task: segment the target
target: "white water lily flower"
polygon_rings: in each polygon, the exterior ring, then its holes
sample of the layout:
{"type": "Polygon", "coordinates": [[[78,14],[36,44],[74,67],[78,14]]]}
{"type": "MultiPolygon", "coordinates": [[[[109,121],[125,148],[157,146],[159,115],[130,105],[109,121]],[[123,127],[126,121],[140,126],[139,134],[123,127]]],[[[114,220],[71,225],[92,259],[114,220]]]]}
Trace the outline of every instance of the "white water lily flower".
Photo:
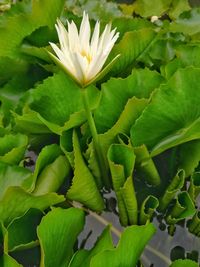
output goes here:
{"type": "Polygon", "coordinates": [[[55,26],[58,34],[60,45],[60,49],[55,43],[50,43],[51,46],[55,53],[56,53],[57,57],[49,52],[53,60],[58,64],[74,79],[83,87],[95,81],[107,73],[113,63],[119,55],[118,55],[102,70],[107,58],[115,43],[119,36],[118,31],[116,34],[116,28],[111,31],[111,24],[107,24],[104,30],[100,36],[100,24],[97,20],[92,37],[91,34],[91,30],[88,15],[84,12],[79,32],[74,22],[67,21],[68,27],[67,31],[64,26],[58,18],[57,23],[55,26]]]}

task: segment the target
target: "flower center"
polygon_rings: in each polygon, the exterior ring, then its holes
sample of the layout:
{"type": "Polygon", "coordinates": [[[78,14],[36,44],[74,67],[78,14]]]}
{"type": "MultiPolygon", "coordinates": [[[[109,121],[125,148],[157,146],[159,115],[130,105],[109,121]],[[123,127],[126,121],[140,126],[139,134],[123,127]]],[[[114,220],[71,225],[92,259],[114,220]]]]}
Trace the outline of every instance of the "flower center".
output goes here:
{"type": "Polygon", "coordinates": [[[89,64],[92,60],[92,56],[84,50],[83,51],[82,49],[81,54],[84,58],[85,56],[89,64]]]}

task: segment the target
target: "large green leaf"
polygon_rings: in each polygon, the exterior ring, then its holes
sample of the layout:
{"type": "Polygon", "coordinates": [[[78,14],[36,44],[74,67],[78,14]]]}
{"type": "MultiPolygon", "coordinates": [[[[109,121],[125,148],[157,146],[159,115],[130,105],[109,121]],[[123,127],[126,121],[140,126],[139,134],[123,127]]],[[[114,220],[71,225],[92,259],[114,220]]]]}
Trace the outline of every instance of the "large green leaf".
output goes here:
{"type": "Polygon", "coordinates": [[[43,210],[49,207],[50,206],[64,201],[65,199],[62,195],[59,196],[55,193],[50,193],[45,195],[39,196],[34,196],[26,192],[22,189],[18,187],[9,187],[4,195],[4,196],[0,202],[0,221],[4,222],[5,225],[8,225],[14,219],[26,213],[29,209],[33,208],[41,210],[43,210]]]}
{"type": "Polygon", "coordinates": [[[113,244],[111,235],[110,231],[110,227],[107,227],[103,232],[99,238],[98,237],[97,241],[94,246],[91,250],[80,250],[75,253],[69,265],[69,267],[79,267],[77,266],[86,267],[90,267],[90,262],[93,257],[99,253],[105,250],[111,249],[113,248],[113,244]]]}
{"type": "Polygon", "coordinates": [[[84,226],[84,212],[80,209],[71,208],[66,210],[59,208],[55,208],[50,212],[45,216],[44,216],[37,230],[41,248],[41,260],[40,267],[53,267],[57,266],[62,267],[67,267],[71,258],[73,254],[73,248],[76,241],[78,235],[82,230],[84,226]]]}
{"type": "Polygon", "coordinates": [[[169,148],[188,141],[200,138],[200,108],[199,104],[200,94],[200,90],[198,90],[200,82],[200,69],[189,67],[191,68],[182,69],[176,72],[166,85],[162,85],[152,96],[151,101],[131,129],[131,139],[135,147],[136,146],[144,144],[152,151],[150,155],[154,156],[169,148]]]}
{"type": "Polygon", "coordinates": [[[23,158],[28,144],[28,140],[27,136],[19,134],[9,134],[2,137],[0,137],[0,161],[12,164],[18,164],[23,158]]]}
{"type": "Polygon", "coordinates": [[[156,72],[148,69],[134,69],[131,75],[124,79],[120,78],[112,78],[106,83],[102,84],[102,94],[99,106],[94,113],[95,122],[99,133],[105,132],[107,130],[111,128],[118,119],[126,104],[128,100],[134,96],[138,98],[148,98],[153,90],[158,87],[164,80],[162,76],[156,72]]]}
{"type": "Polygon", "coordinates": [[[29,170],[22,167],[17,166],[13,166],[0,162],[0,199],[1,199],[8,188],[14,186],[19,186],[27,190],[30,188],[32,180],[32,174],[29,170]]]}
{"type": "Polygon", "coordinates": [[[135,10],[136,13],[143,17],[158,16],[162,15],[165,11],[169,8],[172,1],[173,0],[154,0],[150,1],[146,0],[136,0],[134,4],[135,10]]]}
{"type": "MultiPolygon", "coordinates": [[[[48,78],[34,90],[31,91],[30,108],[37,113],[32,113],[32,117],[35,114],[36,117],[52,131],[58,134],[60,134],[64,131],[81,124],[86,120],[85,115],[82,99],[81,88],[65,74],[61,72],[51,77],[48,78]]],[[[95,108],[98,102],[99,92],[94,86],[89,86],[91,87],[86,88],[88,95],[91,110],[95,108]]],[[[31,121],[28,122],[31,123],[31,121]]]]}
{"type": "Polygon", "coordinates": [[[72,184],[67,193],[67,197],[68,199],[77,201],[85,205],[89,208],[96,211],[101,211],[104,207],[104,202],[102,197],[95,182],[95,180],[92,174],[87,166],[81,153],[81,150],[77,134],[76,133],[74,129],[73,135],[73,139],[74,159],[74,178],[73,176],[72,184]]]}
{"type": "Polygon", "coordinates": [[[63,8],[65,0],[59,0],[55,2],[54,0],[41,0],[43,1],[32,0],[27,6],[19,11],[14,8],[13,12],[9,12],[9,16],[7,16],[2,20],[2,24],[0,28],[0,37],[1,41],[0,46],[0,67],[2,64],[8,68],[0,68],[2,75],[0,80],[2,79],[4,80],[10,77],[15,73],[17,74],[23,72],[27,70],[28,66],[26,58],[22,56],[20,49],[22,43],[25,38],[37,29],[42,26],[47,26],[53,28],[57,17],[59,17],[63,8]],[[7,61],[6,66],[4,63],[7,61]]]}
{"type": "Polygon", "coordinates": [[[35,30],[41,26],[46,26],[53,27],[57,17],[59,16],[62,10],[64,4],[63,0],[54,1],[52,0],[44,0],[42,1],[32,0],[32,9],[25,12],[24,14],[22,13],[9,17],[6,22],[4,26],[6,28],[1,28],[0,31],[1,40],[0,49],[0,56],[7,56],[15,58],[18,54],[20,45],[24,38],[30,34],[35,30]]]}
{"type": "Polygon", "coordinates": [[[119,54],[121,55],[113,67],[110,73],[114,75],[122,76],[122,72],[125,72],[126,68],[131,67],[139,57],[140,56],[145,52],[154,40],[157,35],[156,35],[155,31],[150,28],[146,28],[135,31],[126,32],[123,37],[121,41],[115,45],[109,57],[109,59],[113,58],[119,54]]]}
{"type": "Polygon", "coordinates": [[[193,8],[193,9],[183,12],[170,26],[170,31],[175,32],[182,32],[186,34],[192,35],[200,32],[200,26],[199,22],[200,16],[200,8],[193,8]]]}
{"type": "Polygon", "coordinates": [[[145,246],[155,232],[155,227],[151,224],[147,224],[149,225],[141,226],[131,226],[125,229],[122,235],[118,245],[115,249],[111,250],[106,250],[98,254],[92,258],[90,265],[90,267],[100,267],[104,266],[111,267],[115,267],[124,266],[122,267],[136,266],[138,260],[145,246]]]}
{"type": "Polygon", "coordinates": [[[179,15],[185,11],[187,11],[191,9],[190,5],[189,4],[188,0],[173,0],[171,4],[170,10],[169,12],[170,18],[174,19],[178,17],[179,17],[179,15]]]}

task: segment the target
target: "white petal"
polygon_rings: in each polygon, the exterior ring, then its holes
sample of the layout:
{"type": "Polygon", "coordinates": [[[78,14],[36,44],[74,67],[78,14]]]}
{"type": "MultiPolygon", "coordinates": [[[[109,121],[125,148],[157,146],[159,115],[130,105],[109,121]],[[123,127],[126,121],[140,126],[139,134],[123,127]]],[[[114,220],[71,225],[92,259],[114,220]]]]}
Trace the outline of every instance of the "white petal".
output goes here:
{"type": "Polygon", "coordinates": [[[59,59],[62,63],[67,69],[68,71],[74,75],[75,74],[75,70],[73,62],[67,57],[66,56],[54,43],[50,43],[50,44],[52,48],[55,52],[59,59]]]}
{"type": "Polygon", "coordinates": [[[103,32],[100,37],[99,43],[98,50],[103,50],[103,49],[105,42],[109,37],[110,32],[111,28],[111,24],[107,24],[105,27],[104,31],[103,32]]]}
{"type": "Polygon", "coordinates": [[[68,33],[61,21],[58,18],[57,20],[57,24],[55,26],[58,34],[60,45],[62,50],[68,48],[69,44],[68,35],[68,33]]]}
{"type": "Polygon", "coordinates": [[[89,21],[88,14],[87,15],[84,11],[83,16],[83,17],[80,28],[79,33],[80,42],[81,46],[81,50],[87,52],[85,53],[89,53],[89,48],[90,36],[91,28],[90,30],[90,25],[89,21]]]}
{"type": "Polygon", "coordinates": [[[94,31],[92,36],[91,43],[91,51],[90,51],[92,56],[97,53],[97,51],[99,40],[100,24],[98,20],[95,25],[94,31]]]}
{"type": "Polygon", "coordinates": [[[104,64],[108,56],[108,55],[102,53],[98,53],[93,60],[90,65],[88,71],[87,75],[87,79],[90,80],[96,76],[99,71],[100,71],[104,64]]]}
{"type": "Polygon", "coordinates": [[[104,53],[109,54],[113,47],[116,41],[119,37],[119,33],[116,33],[114,37],[110,40],[109,41],[106,45],[105,43],[104,50],[103,48],[104,53]]]}
{"type": "Polygon", "coordinates": [[[78,31],[76,26],[74,22],[72,20],[71,24],[68,22],[67,21],[68,25],[68,33],[69,45],[69,49],[73,52],[78,51],[80,46],[80,42],[78,34],[78,31]]]}

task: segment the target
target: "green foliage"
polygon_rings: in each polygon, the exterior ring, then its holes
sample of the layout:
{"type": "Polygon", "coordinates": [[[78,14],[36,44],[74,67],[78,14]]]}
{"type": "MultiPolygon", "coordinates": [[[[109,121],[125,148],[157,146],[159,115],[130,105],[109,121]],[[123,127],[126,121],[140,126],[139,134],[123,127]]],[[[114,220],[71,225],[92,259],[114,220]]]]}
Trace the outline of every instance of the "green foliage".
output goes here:
{"type": "MultiPolygon", "coordinates": [[[[5,267],[37,266],[44,267],[146,266],[141,255],[145,247],[155,232],[155,226],[149,222],[158,221],[167,225],[169,233],[173,234],[178,224],[185,225],[185,230],[200,238],[200,214],[199,209],[200,179],[200,25],[200,7],[191,8],[189,0],[136,0],[130,4],[118,4],[119,1],[61,0],[25,0],[21,1],[0,1],[0,227],[0,266],[5,267]],[[58,17],[67,26],[67,19],[80,26],[83,10],[90,14],[92,31],[96,20],[100,20],[101,24],[100,33],[109,21],[119,34],[119,37],[106,62],[105,74],[99,73],[88,87],[82,88],[54,64],[47,51],[52,52],[48,42],[58,43],[59,39],[54,26],[58,17]],[[94,244],[89,242],[96,238],[90,226],[90,220],[97,220],[107,226],[94,244]],[[124,228],[122,232],[105,219],[108,211],[113,211],[124,228]],[[88,111],[83,100],[83,89],[88,97],[88,111]],[[119,242],[115,247],[111,236],[114,232],[119,242]]],[[[196,267],[199,263],[189,260],[190,254],[171,263],[164,258],[171,267],[196,267]]]]}

